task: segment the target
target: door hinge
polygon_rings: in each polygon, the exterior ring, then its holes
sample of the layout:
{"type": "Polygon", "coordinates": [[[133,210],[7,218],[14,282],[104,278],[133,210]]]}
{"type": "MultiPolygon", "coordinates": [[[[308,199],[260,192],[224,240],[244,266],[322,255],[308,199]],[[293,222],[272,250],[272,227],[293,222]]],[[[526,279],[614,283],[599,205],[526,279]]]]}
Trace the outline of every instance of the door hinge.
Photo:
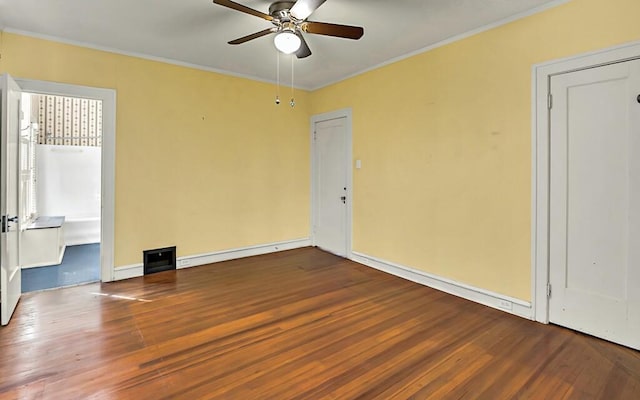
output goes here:
{"type": "Polygon", "coordinates": [[[318,132],[314,131],[313,138],[313,140],[317,140],[317,133],[318,132]]]}
{"type": "Polygon", "coordinates": [[[553,106],[553,97],[551,93],[549,93],[548,96],[548,109],[551,110],[553,106]]]}
{"type": "Polygon", "coordinates": [[[547,283],[547,297],[550,298],[552,293],[552,287],[550,283],[547,283]]]}

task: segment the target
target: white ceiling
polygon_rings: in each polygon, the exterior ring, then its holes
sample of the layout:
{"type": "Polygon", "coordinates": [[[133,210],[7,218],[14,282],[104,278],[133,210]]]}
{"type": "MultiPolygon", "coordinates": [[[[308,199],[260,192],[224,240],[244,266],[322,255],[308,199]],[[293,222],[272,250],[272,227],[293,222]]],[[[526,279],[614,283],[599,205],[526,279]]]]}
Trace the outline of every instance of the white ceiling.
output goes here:
{"type": "MultiPolygon", "coordinates": [[[[121,52],[160,58],[267,81],[275,81],[276,54],[271,35],[236,46],[227,45],[228,41],[272,26],[270,22],[217,5],[207,0],[0,0],[0,27],[10,32],[29,33],[121,52]]],[[[314,55],[295,62],[295,86],[308,89],[319,88],[447,39],[550,4],[558,4],[558,0],[328,0],[308,19],[318,21],[363,26],[365,30],[363,38],[358,41],[308,34],[304,35],[314,55]]],[[[266,13],[272,0],[234,0],[240,3],[266,13]]],[[[290,55],[281,57],[283,81],[289,81],[290,55]]]]}

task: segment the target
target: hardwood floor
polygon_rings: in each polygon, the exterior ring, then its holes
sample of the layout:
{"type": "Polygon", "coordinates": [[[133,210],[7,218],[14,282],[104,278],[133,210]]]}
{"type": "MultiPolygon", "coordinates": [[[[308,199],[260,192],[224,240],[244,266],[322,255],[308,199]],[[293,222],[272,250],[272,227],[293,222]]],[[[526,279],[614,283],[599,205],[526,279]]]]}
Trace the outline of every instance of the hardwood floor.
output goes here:
{"type": "Polygon", "coordinates": [[[640,353],[559,327],[538,324],[406,281],[312,248],[306,248],[104,284],[94,284],[24,295],[10,325],[0,330],[0,399],[418,399],[640,399],[640,353]]]}

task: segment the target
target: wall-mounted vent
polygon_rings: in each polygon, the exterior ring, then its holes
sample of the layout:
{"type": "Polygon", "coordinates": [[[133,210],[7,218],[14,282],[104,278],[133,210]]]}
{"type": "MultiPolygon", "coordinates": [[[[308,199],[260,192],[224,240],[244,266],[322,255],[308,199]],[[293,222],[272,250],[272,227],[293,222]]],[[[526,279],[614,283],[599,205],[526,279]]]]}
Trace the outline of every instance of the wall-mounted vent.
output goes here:
{"type": "Polygon", "coordinates": [[[143,251],[143,260],[144,273],[145,275],[170,270],[176,270],[176,246],[157,249],[143,251]]]}

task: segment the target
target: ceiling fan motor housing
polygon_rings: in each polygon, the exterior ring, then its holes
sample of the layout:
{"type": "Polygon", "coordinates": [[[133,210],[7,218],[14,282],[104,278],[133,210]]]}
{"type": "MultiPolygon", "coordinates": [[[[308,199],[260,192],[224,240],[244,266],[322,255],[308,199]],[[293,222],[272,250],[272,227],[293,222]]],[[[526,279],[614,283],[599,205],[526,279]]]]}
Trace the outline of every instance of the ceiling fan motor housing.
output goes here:
{"type": "MultiPolygon", "coordinates": [[[[292,1],[275,1],[269,8],[269,14],[275,19],[281,22],[288,22],[292,20],[292,16],[290,14],[290,10],[296,2],[292,1]]],[[[277,22],[273,23],[277,25],[277,22]]]]}

